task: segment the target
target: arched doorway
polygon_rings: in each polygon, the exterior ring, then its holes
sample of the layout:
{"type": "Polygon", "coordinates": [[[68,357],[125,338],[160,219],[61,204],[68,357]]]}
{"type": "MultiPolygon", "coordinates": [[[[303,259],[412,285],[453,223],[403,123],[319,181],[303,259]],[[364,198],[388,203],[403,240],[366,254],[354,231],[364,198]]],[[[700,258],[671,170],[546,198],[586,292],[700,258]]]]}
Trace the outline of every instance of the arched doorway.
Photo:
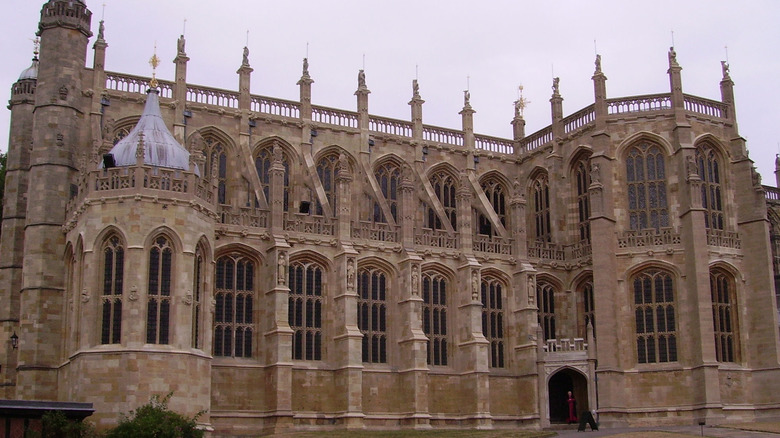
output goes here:
{"type": "Polygon", "coordinates": [[[549,416],[550,423],[565,423],[568,416],[567,392],[571,391],[576,401],[576,410],[578,418],[582,411],[590,410],[588,402],[587,383],[585,376],[578,372],[570,368],[564,368],[552,375],[548,382],[549,416]]]}

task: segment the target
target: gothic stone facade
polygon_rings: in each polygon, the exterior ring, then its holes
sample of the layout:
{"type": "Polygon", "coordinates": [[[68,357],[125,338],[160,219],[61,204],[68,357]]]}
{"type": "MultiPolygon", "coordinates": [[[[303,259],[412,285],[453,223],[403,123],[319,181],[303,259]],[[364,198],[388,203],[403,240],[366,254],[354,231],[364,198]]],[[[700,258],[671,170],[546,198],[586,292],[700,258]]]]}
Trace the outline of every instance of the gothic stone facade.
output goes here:
{"type": "Polygon", "coordinates": [[[195,86],[186,82],[187,55],[180,39],[174,82],[160,81],[161,110],[169,131],[190,151],[190,169],[169,169],[145,163],[142,152],[134,165],[104,168],[102,156],[137,123],[150,79],[104,71],[107,46],[101,27],[93,46],[94,66],[84,67],[92,15],[80,1],[51,0],[43,6],[39,30],[41,41],[39,75],[14,83],[9,106],[12,116],[0,259],[0,306],[3,340],[18,333],[18,349],[7,342],[0,353],[3,398],[94,402],[94,420],[105,427],[155,394],[173,393],[171,408],[190,414],[206,410],[200,420],[218,436],[237,436],[288,428],[542,427],[562,419],[565,393],[573,390],[580,410],[598,410],[602,424],[709,423],[777,417],[780,412],[777,321],[766,196],[737,129],[731,80],[724,64],[719,102],[684,94],[675,52],[669,52],[670,92],[629,98],[606,98],[606,77],[597,58],[593,104],[564,118],[557,79],[552,90],[552,125],[526,137],[520,101],[513,121],[514,139],[489,138],[472,132],[473,109],[465,96],[461,130],[423,125],[423,101],[414,83],[410,122],[370,115],[365,75],[359,77],[356,112],[315,106],[310,100],[313,81],[305,64],[297,103],[249,94],[252,70],[246,57],[238,71],[238,92],[195,86]]]}

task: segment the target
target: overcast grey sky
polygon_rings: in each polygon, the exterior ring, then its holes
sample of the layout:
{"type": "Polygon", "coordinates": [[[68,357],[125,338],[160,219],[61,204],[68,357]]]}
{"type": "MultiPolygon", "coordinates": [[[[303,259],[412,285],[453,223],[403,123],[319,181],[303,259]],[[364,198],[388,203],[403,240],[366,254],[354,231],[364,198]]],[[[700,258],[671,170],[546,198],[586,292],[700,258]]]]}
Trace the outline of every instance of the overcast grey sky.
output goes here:
{"type": "MultiPolygon", "coordinates": [[[[720,62],[728,56],[735,87],[739,128],[766,183],[774,185],[774,157],[779,151],[780,134],[775,128],[780,121],[780,59],[777,47],[780,42],[780,2],[772,0],[738,2],[722,0],[591,1],[577,0],[546,1],[400,0],[388,1],[342,0],[323,1],[231,0],[86,0],[93,13],[93,32],[97,33],[98,20],[105,18],[106,70],[148,76],[152,72],[147,62],[155,47],[163,62],[158,71],[159,78],[173,80],[176,39],[185,31],[189,83],[237,91],[237,71],[248,36],[252,74],[251,93],[297,101],[301,62],[308,50],[314,104],[349,110],[356,109],[357,71],[365,65],[370,114],[410,120],[411,81],[417,76],[424,104],[423,123],[459,129],[463,95],[468,81],[477,133],[509,138],[518,84],[523,84],[525,97],[531,101],[525,113],[528,135],[550,124],[551,76],[559,76],[565,116],[593,103],[594,39],[606,76],[608,97],[669,92],[667,53],[673,37],[679,63],[683,68],[683,92],[719,101],[720,62]]],[[[4,32],[0,83],[4,84],[6,101],[20,72],[31,64],[32,44],[43,0],[16,0],[0,18],[4,32]]],[[[7,150],[9,110],[0,111],[0,151],[7,150]]],[[[87,54],[87,65],[92,66],[92,37],[87,54]]]]}

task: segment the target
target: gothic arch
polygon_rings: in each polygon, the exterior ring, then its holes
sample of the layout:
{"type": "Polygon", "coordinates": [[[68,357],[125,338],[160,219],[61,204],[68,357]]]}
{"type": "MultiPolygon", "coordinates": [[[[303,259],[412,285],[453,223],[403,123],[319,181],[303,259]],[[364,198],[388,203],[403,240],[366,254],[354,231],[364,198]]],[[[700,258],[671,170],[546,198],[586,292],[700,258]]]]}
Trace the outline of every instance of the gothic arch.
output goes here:
{"type": "MultiPolygon", "coordinates": [[[[746,281],[744,275],[738,268],[728,261],[724,260],[715,260],[709,263],[709,271],[717,270],[721,270],[729,274],[736,280],[744,282],[746,281]]],[[[737,289],[739,290],[739,286],[737,289]]]]}
{"type": "Polygon", "coordinates": [[[126,236],[124,231],[117,226],[112,224],[107,226],[100,231],[96,236],[95,241],[90,242],[92,246],[88,249],[91,251],[95,248],[100,248],[103,243],[107,237],[111,234],[116,234],[124,246],[127,247],[128,244],[126,236]]]}
{"type": "Polygon", "coordinates": [[[717,137],[710,133],[705,133],[695,138],[693,143],[695,147],[706,144],[715,149],[720,156],[724,158],[724,166],[731,161],[731,154],[729,148],[717,137]]]}
{"type": "Polygon", "coordinates": [[[666,158],[667,158],[674,154],[674,147],[663,137],[655,133],[647,131],[640,131],[624,139],[617,147],[615,153],[619,160],[623,160],[628,149],[635,145],[645,141],[658,145],[662,150],[666,158]]]}
{"type": "Polygon", "coordinates": [[[569,286],[568,290],[575,290],[584,282],[589,280],[593,281],[593,271],[588,269],[580,272],[574,276],[570,282],[568,286],[569,286]]]}
{"type": "Polygon", "coordinates": [[[507,289],[507,292],[509,292],[512,284],[511,277],[502,270],[498,269],[494,267],[483,268],[480,272],[482,278],[487,277],[495,278],[502,282],[507,289]]]}
{"type": "Polygon", "coordinates": [[[349,171],[354,172],[359,167],[358,162],[352,154],[348,151],[342,147],[338,145],[330,145],[323,148],[319,151],[313,156],[313,160],[316,166],[322,158],[334,153],[338,157],[343,153],[346,157],[351,170],[349,171]]]}
{"type": "Polygon", "coordinates": [[[388,153],[381,156],[373,161],[371,170],[372,174],[380,167],[388,164],[392,164],[398,167],[402,171],[406,163],[401,157],[394,153],[388,153]]]}
{"type": "Polygon", "coordinates": [[[499,182],[503,187],[506,191],[507,199],[511,196],[512,190],[513,185],[506,176],[502,172],[492,169],[479,176],[478,181],[480,184],[489,179],[493,179],[499,182]]]}
{"type": "Polygon", "coordinates": [[[625,270],[623,274],[619,279],[626,282],[641,272],[647,269],[654,268],[666,271],[670,273],[674,277],[675,281],[678,281],[682,278],[683,274],[677,265],[663,260],[657,259],[655,260],[649,260],[638,263],[625,270]]]}
{"type": "Polygon", "coordinates": [[[400,275],[395,265],[391,263],[386,260],[376,256],[368,256],[363,258],[359,258],[357,261],[358,268],[369,267],[377,268],[385,272],[388,276],[388,280],[394,282],[396,278],[400,275]]]}
{"type": "Polygon", "coordinates": [[[144,249],[148,252],[149,248],[151,248],[157,238],[161,235],[169,239],[173,247],[175,254],[179,254],[183,252],[183,244],[179,235],[172,229],[164,225],[156,228],[147,234],[144,243],[144,249]]]}
{"type": "Polygon", "coordinates": [[[568,174],[574,172],[576,164],[581,160],[588,159],[592,156],[593,152],[591,145],[578,145],[572,152],[569,156],[569,159],[566,164],[566,168],[568,169],[568,174]]]}
{"type": "Polygon", "coordinates": [[[560,372],[566,370],[571,371],[578,374],[587,380],[588,375],[581,370],[575,367],[568,365],[563,365],[553,370],[546,370],[550,372],[548,372],[545,378],[545,383],[549,383],[551,377],[560,372]]]}
{"type": "Polygon", "coordinates": [[[233,154],[234,155],[238,154],[237,146],[233,139],[223,130],[213,125],[209,125],[200,128],[196,131],[204,138],[212,137],[219,141],[223,146],[228,154],[228,155],[233,154]]]}
{"type": "Polygon", "coordinates": [[[443,162],[432,166],[425,172],[425,177],[429,180],[436,174],[441,172],[452,178],[457,186],[459,185],[459,173],[457,169],[452,165],[448,163],[443,162]]]}
{"type": "Polygon", "coordinates": [[[251,260],[256,263],[258,267],[265,265],[265,260],[262,254],[250,246],[243,243],[238,242],[236,243],[231,243],[215,248],[213,259],[215,260],[225,255],[238,254],[251,260]]]}
{"type": "Polygon", "coordinates": [[[544,176],[549,178],[549,173],[547,169],[541,166],[537,165],[529,172],[528,177],[526,181],[526,191],[531,191],[533,187],[534,181],[540,177],[540,176],[544,176]]]}
{"type": "Polygon", "coordinates": [[[306,249],[290,253],[288,259],[289,263],[300,261],[310,261],[319,264],[325,272],[324,278],[327,278],[332,271],[333,267],[332,262],[328,258],[317,252],[307,249],[306,249]]]}
{"type": "Polygon", "coordinates": [[[449,282],[454,283],[456,277],[455,272],[448,267],[436,261],[431,261],[433,262],[428,262],[421,265],[421,273],[430,272],[434,272],[446,278],[449,282]]]}
{"type": "Polygon", "coordinates": [[[273,147],[275,144],[281,147],[285,155],[289,158],[293,157],[297,158],[298,154],[290,143],[284,139],[278,136],[269,136],[256,141],[252,149],[252,156],[256,157],[259,152],[263,149],[267,147],[273,147]]]}

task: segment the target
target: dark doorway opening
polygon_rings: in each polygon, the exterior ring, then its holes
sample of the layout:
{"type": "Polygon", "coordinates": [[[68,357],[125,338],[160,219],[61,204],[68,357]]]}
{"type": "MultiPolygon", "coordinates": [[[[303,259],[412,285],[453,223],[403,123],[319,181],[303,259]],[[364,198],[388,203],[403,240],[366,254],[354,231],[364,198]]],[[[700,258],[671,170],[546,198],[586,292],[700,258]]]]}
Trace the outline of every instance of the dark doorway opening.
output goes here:
{"type": "Polygon", "coordinates": [[[581,374],[571,369],[563,369],[552,376],[548,383],[548,392],[550,423],[565,423],[568,416],[568,391],[571,391],[576,401],[575,405],[577,416],[583,411],[589,410],[587,392],[587,383],[585,377],[581,374]]]}

